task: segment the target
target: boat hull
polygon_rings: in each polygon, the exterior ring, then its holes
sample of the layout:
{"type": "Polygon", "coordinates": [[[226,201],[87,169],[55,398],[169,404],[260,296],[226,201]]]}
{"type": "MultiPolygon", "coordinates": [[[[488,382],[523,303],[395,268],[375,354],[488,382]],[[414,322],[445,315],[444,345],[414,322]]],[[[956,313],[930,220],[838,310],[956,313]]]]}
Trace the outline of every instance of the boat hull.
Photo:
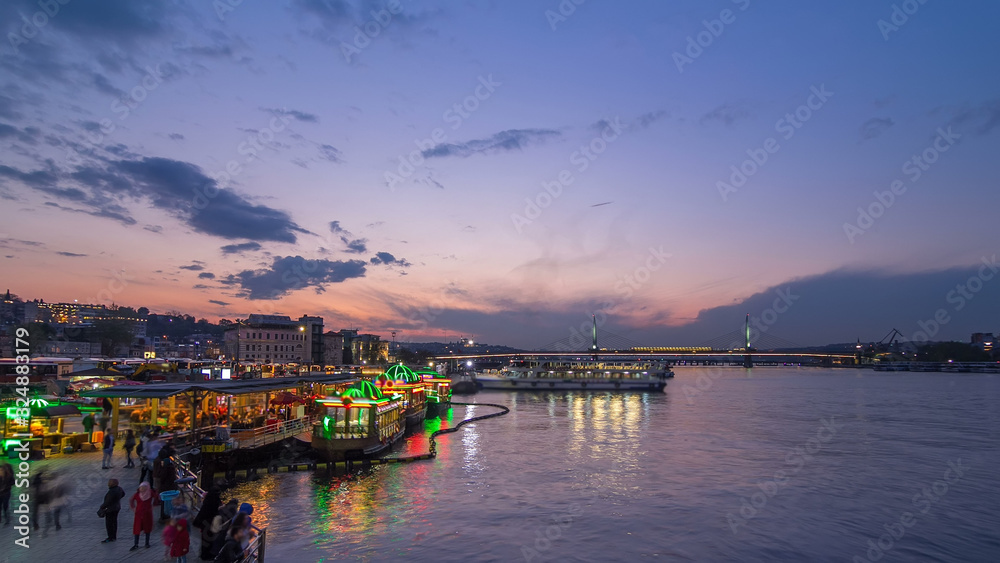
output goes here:
{"type": "Polygon", "coordinates": [[[427,411],[427,407],[426,404],[419,409],[416,409],[412,412],[408,412],[405,414],[406,426],[409,427],[417,426],[423,423],[426,417],[427,411]]]}
{"type": "Polygon", "coordinates": [[[450,401],[446,401],[442,402],[429,402],[427,406],[427,417],[431,418],[444,416],[451,407],[450,401]]]}
{"type": "Polygon", "coordinates": [[[312,448],[323,461],[332,462],[340,461],[369,459],[385,452],[392,444],[401,439],[404,433],[402,428],[398,433],[389,440],[382,442],[377,437],[354,439],[327,439],[313,435],[311,440],[312,448]]]}
{"type": "Polygon", "coordinates": [[[665,380],[640,379],[632,380],[580,380],[541,378],[502,378],[480,377],[476,380],[483,390],[530,391],[566,391],[571,390],[584,391],[663,392],[667,384],[665,380]]]}

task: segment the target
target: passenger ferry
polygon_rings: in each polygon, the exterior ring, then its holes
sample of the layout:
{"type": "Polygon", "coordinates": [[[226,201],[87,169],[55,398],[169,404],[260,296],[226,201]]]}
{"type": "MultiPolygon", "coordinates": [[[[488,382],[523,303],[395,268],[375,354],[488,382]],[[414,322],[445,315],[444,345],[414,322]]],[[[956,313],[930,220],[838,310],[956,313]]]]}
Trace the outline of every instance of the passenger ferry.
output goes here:
{"type": "Polygon", "coordinates": [[[405,430],[402,398],[398,395],[386,395],[369,381],[359,381],[348,388],[338,397],[330,397],[316,401],[320,408],[319,419],[313,426],[312,447],[324,461],[337,461],[363,459],[381,453],[402,437],[405,430]]]}
{"type": "Polygon", "coordinates": [[[423,369],[415,371],[422,378],[425,389],[427,404],[427,415],[431,417],[438,416],[443,416],[451,406],[451,380],[446,376],[442,375],[436,371],[431,369],[423,369]]]}
{"type": "Polygon", "coordinates": [[[675,376],[666,362],[647,361],[579,360],[537,358],[528,360],[518,360],[499,370],[491,370],[477,375],[478,385],[483,389],[557,391],[563,390],[663,392],[667,384],[666,380],[675,376]]]}
{"type": "Polygon", "coordinates": [[[415,426],[421,424],[426,417],[427,407],[425,388],[422,377],[405,365],[397,364],[390,367],[382,374],[375,378],[374,382],[384,394],[398,394],[402,397],[404,415],[407,426],[415,426]]]}

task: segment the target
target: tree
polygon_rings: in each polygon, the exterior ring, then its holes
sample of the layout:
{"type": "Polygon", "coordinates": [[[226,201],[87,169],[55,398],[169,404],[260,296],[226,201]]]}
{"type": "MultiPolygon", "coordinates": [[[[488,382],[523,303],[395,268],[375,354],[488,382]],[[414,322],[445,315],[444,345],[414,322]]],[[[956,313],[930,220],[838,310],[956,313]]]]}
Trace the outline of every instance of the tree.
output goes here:
{"type": "Polygon", "coordinates": [[[117,349],[122,346],[129,346],[133,339],[131,323],[127,321],[115,319],[102,319],[96,321],[90,331],[92,342],[100,343],[103,354],[107,357],[113,357],[117,349]]]}

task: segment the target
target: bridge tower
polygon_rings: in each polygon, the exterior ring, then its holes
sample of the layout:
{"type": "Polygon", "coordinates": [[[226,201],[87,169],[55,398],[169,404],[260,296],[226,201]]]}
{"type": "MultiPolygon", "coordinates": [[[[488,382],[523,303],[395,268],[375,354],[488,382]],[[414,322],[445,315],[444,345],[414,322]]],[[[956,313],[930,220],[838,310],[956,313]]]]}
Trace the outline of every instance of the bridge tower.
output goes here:
{"type": "Polygon", "coordinates": [[[597,331],[596,314],[594,314],[593,317],[592,343],[591,349],[592,359],[596,361],[598,358],[598,348],[597,331]]]}
{"type": "Polygon", "coordinates": [[[746,316],[745,333],[745,344],[744,367],[747,368],[753,368],[753,363],[751,351],[750,329],[749,320],[750,315],[748,313],[746,316]]]}

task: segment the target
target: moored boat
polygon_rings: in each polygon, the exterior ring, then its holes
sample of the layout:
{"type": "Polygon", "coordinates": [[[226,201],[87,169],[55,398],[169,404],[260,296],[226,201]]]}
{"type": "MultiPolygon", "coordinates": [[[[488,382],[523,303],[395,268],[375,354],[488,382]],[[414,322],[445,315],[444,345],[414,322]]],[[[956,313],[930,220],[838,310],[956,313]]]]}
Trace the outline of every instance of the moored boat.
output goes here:
{"type": "Polygon", "coordinates": [[[642,361],[587,360],[572,360],[539,357],[534,359],[516,361],[499,370],[479,374],[476,379],[481,389],[555,391],[566,390],[662,392],[673,374],[666,362],[642,361]]]}
{"type": "Polygon", "coordinates": [[[452,392],[450,379],[435,370],[428,369],[416,370],[416,372],[422,379],[425,389],[427,405],[427,416],[432,417],[441,416],[446,413],[451,406],[451,398],[452,392]]]}
{"type": "Polygon", "coordinates": [[[375,378],[374,382],[384,394],[398,394],[402,397],[403,411],[407,426],[415,426],[421,424],[426,417],[427,407],[425,388],[421,376],[405,365],[397,364],[390,367],[382,374],[375,378]]]}
{"type": "Polygon", "coordinates": [[[404,423],[403,402],[401,396],[385,394],[369,381],[359,381],[347,389],[338,397],[329,397],[317,400],[317,404],[320,409],[318,420],[314,425],[311,443],[314,450],[326,461],[336,461],[362,459],[381,453],[402,437],[405,429],[404,423]]]}

